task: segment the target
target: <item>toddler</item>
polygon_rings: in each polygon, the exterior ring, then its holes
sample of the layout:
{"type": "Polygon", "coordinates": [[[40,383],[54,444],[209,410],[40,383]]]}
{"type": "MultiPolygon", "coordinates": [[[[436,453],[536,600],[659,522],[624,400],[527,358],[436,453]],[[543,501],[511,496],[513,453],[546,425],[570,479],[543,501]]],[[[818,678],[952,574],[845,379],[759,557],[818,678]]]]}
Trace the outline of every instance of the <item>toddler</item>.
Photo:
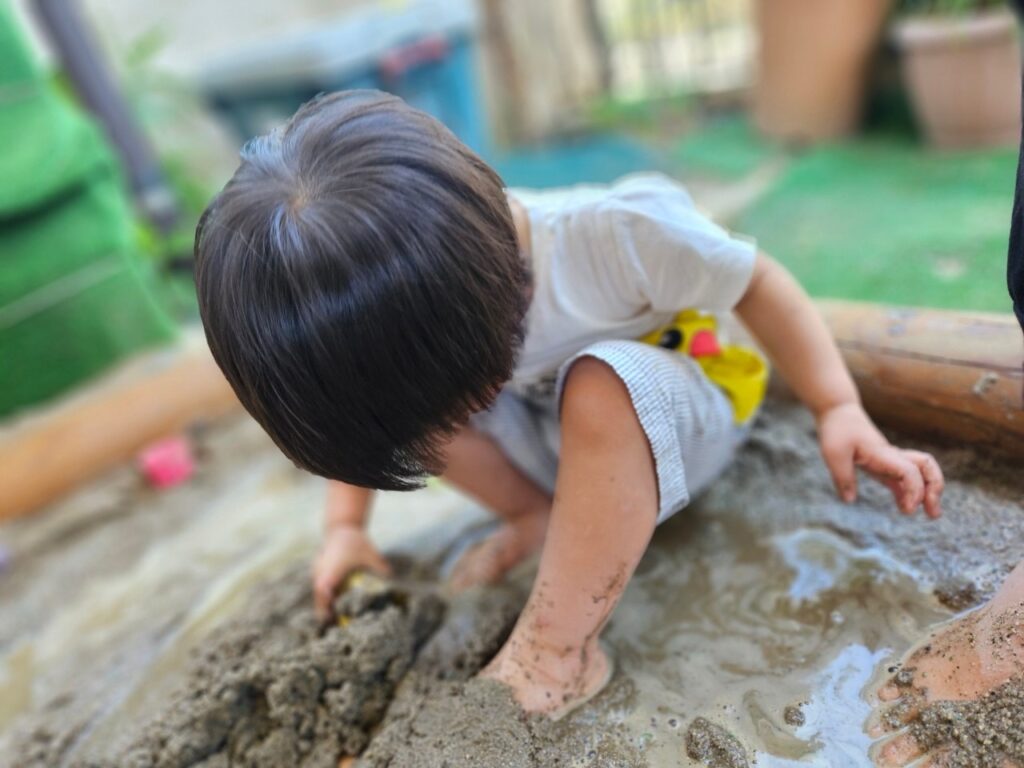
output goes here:
{"type": "Polygon", "coordinates": [[[525,710],[559,716],[598,692],[612,669],[597,639],[659,524],[680,510],[728,466],[750,422],[726,389],[706,373],[702,360],[723,354],[720,343],[706,331],[700,344],[668,339],[691,354],[638,341],[670,323],[680,311],[735,312],[816,419],[823,455],[842,500],[855,499],[857,466],[889,486],[901,511],[939,516],[943,476],[932,456],[892,446],[868,418],[831,337],[807,296],[782,266],[698,213],[685,189],[662,175],[637,175],[609,185],[545,192],[508,191],[496,173],[433,118],[382,92],[352,91],[323,96],[306,105],[281,130],[248,143],[236,174],[206,210],[196,233],[196,280],[201,314],[213,355],[246,408],[295,464],[330,480],[324,545],[313,571],[317,609],[326,612],[337,585],[354,569],[389,570],[364,530],[373,489],[411,489],[437,474],[493,511],[502,524],[458,562],[450,579],[456,589],[495,581],[536,551],[542,553],[529,601],[506,645],[481,674],[507,684],[525,710]]]}

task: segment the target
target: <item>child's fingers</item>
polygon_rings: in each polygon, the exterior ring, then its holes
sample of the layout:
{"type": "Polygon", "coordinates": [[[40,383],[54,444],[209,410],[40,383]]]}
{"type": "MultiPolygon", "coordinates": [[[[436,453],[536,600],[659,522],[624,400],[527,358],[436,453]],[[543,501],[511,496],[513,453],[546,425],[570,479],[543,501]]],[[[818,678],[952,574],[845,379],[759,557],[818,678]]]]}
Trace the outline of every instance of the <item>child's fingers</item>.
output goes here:
{"type": "Polygon", "coordinates": [[[314,607],[316,616],[319,621],[324,621],[328,618],[330,601],[329,592],[319,583],[314,583],[314,607]]]}
{"type": "Polygon", "coordinates": [[[823,457],[832,477],[837,493],[844,502],[851,503],[856,499],[857,489],[856,468],[854,462],[853,447],[840,444],[831,445],[825,444],[822,448],[823,457]]]}
{"type": "Polygon", "coordinates": [[[894,494],[898,506],[904,514],[912,514],[924,500],[925,484],[921,471],[915,463],[900,450],[890,445],[874,445],[859,453],[857,463],[878,479],[890,487],[894,494]]]}
{"type": "Polygon", "coordinates": [[[333,601],[338,587],[350,569],[344,562],[337,560],[332,561],[322,555],[314,567],[313,588],[315,613],[321,621],[326,621],[331,615],[333,601]]]}
{"type": "Polygon", "coordinates": [[[392,569],[391,565],[388,561],[378,550],[374,549],[368,555],[364,566],[382,576],[388,577],[392,575],[392,569]]]}
{"type": "Polygon", "coordinates": [[[941,516],[941,497],[944,490],[944,478],[941,468],[932,455],[921,451],[905,450],[905,454],[918,468],[925,483],[924,502],[925,513],[931,518],[935,519],[941,516]]]}
{"type": "Polygon", "coordinates": [[[319,620],[324,621],[329,617],[335,589],[337,582],[330,573],[320,573],[315,575],[313,588],[314,596],[314,604],[315,612],[319,620]]]}

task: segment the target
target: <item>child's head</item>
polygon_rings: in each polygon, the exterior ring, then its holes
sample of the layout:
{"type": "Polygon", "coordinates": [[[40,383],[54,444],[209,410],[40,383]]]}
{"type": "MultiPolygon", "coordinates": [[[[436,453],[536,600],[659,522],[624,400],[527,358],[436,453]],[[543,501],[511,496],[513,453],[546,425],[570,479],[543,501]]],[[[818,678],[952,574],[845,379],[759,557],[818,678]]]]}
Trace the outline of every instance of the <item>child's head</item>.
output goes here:
{"type": "Polygon", "coordinates": [[[245,407],[296,464],[319,475],[369,487],[400,490],[417,486],[424,475],[440,471],[443,444],[469,414],[486,406],[510,375],[522,339],[529,278],[518,248],[511,212],[500,177],[437,121],[384,93],[359,91],[325,95],[303,106],[283,129],[251,141],[242,152],[242,164],[202,217],[196,233],[196,282],[200,310],[212,353],[245,407]]]}

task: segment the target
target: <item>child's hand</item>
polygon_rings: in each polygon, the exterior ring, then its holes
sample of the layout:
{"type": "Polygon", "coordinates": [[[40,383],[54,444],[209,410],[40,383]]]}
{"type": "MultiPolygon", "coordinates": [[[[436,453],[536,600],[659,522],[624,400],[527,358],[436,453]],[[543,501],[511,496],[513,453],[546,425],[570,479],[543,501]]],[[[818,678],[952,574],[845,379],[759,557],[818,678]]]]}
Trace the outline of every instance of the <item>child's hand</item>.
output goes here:
{"type": "Polygon", "coordinates": [[[858,403],[846,403],[827,410],[818,418],[818,431],[823,456],[833,478],[838,494],[846,503],[855,500],[857,493],[856,467],[861,467],[890,490],[900,510],[910,516],[922,503],[929,518],[938,518],[941,514],[940,500],[944,485],[943,474],[936,460],[929,454],[918,451],[901,449],[891,445],[876,427],[858,403]]]}
{"type": "Polygon", "coordinates": [[[320,552],[313,566],[313,585],[315,610],[320,621],[326,621],[330,616],[332,603],[337,589],[347,576],[357,570],[368,570],[387,577],[391,572],[390,565],[373,544],[364,529],[354,526],[339,526],[328,530],[320,552]]]}

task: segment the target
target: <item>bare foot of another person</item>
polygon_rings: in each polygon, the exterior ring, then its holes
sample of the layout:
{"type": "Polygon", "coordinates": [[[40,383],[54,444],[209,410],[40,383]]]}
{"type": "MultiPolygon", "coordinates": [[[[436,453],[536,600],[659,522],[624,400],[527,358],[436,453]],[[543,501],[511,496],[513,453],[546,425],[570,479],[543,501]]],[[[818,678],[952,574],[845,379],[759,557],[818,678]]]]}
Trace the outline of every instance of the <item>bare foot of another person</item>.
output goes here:
{"type": "Polygon", "coordinates": [[[596,640],[590,640],[584,648],[551,648],[540,641],[521,644],[513,638],[479,675],[484,678],[492,679],[512,687],[516,699],[526,712],[545,714],[557,720],[586,703],[604,688],[612,676],[613,665],[609,657],[596,640]]]}
{"type": "Polygon", "coordinates": [[[881,766],[930,766],[954,768],[999,768],[1024,765],[1024,564],[1013,572],[990,602],[973,612],[935,631],[926,642],[913,651],[877,694],[882,703],[869,730],[872,736],[893,734],[876,747],[875,762],[881,766]]]}
{"type": "Polygon", "coordinates": [[[448,581],[450,588],[457,592],[476,586],[490,585],[500,582],[508,572],[540,550],[543,544],[549,517],[547,509],[526,514],[504,523],[496,530],[470,549],[456,562],[448,581]]]}

